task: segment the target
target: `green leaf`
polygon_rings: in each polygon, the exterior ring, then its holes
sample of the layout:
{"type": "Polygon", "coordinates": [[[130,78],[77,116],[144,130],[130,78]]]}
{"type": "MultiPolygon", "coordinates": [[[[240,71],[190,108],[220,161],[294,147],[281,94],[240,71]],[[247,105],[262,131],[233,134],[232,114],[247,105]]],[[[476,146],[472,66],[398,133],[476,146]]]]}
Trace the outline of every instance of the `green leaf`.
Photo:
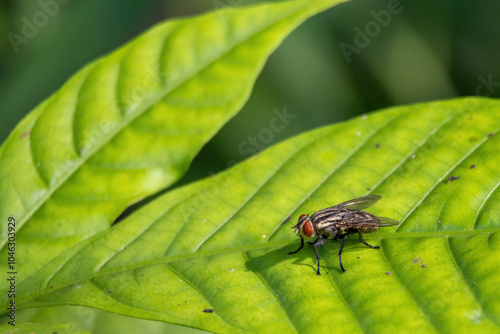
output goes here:
{"type": "MultiPolygon", "coordinates": [[[[7,218],[13,216],[17,233],[16,266],[5,271],[17,271],[19,278],[24,280],[45,266],[51,260],[74,245],[108,228],[126,207],[172,184],[181,177],[198,151],[241,107],[249,96],[252,86],[266,59],[291,30],[307,18],[340,1],[293,1],[242,8],[228,8],[194,18],[171,20],[158,25],[111,54],[90,64],[75,75],[56,93],[38,106],[16,127],[0,149],[0,205],[1,259],[8,259],[8,232],[7,218]]],[[[4,290],[8,286],[4,279],[0,286],[4,290]]]]}
{"type": "Polygon", "coordinates": [[[0,332],[4,333],[15,334],[33,333],[40,334],[52,334],[56,333],[61,334],[87,334],[91,332],[83,332],[79,330],[75,329],[69,325],[48,325],[36,323],[18,323],[16,322],[15,326],[9,325],[0,325],[0,332]]]}
{"type": "Polygon", "coordinates": [[[218,175],[172,191],[158,198],[117,225],[71,248],[19,284],[18,307],[38,307],[64,304],[89,306],[130,316],[169,322],[216,332],[403,332],[499,333],[500,327],[500,191],[500,159],[499,154],[500,102],[496,100],[469,98],[394,108],[306,133],[277,145],[218,175]],[[385,228],[365,237],[368,243],[383,246],[380,250],[368,249],[354,237],[348,239],[342,256],[347,273],[341,274],[337,257],[339,242],[330,242],[319,248],[323,276],[315,276],[316,261],[311,245],[295,255],[286,255],[298,247],[299,241],[290,228],[301,214],[311,212],[369,193],[383,195],[383,199],[367,211],[402,221],[399,226],[385,228]],[[448,182],[449,175],[461,178],[448,182]],[[215,309],[212,314],[203,309],[215,309]]]}
{"type": "Polygon", "coordinates": [[[52,324],[64,323],[69,324],[77,331],[86,332],[94,334],[125,333],[136,333],[159,334],[165,333],[174,334],[195,334],[206,333],[195,329],[187,328],[161,322],[138,319],[119,315],[85,307],[65,306],[58,306],[56,307],[48,307],[36,309],[23,310],[17,314],[16,323],[16,327],[19,327],[21,322],[52,324]]]}

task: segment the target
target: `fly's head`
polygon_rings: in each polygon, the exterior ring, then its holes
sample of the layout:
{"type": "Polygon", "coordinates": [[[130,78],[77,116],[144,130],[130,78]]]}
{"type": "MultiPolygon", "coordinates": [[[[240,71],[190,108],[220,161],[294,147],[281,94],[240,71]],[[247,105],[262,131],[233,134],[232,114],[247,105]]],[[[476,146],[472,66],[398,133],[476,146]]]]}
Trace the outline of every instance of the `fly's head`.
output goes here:
{"type": "Polygon", "coordinates": [[[295,228],[294,232],[298,235],[303,238],[307,238],[312,237],[315,235],[315,231],[312,223],[308,215],[304,214],[302,214],[299,218],[298,223],[291,228],[295,228]]]}

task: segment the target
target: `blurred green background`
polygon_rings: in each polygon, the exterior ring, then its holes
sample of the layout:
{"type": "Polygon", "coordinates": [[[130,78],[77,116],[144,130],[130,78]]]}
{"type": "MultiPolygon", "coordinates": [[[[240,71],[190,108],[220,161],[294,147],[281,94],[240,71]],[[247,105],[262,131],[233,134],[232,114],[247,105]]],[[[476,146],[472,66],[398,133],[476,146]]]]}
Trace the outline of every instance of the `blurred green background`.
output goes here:
{"type": "MultiPolygon", "coordinates": [[[[222,129],[197,157],[181,183],[189,182],[225,169],[229,163],[243,160],[251,155],[249,148],[255,145],[256,151],[299,133],[385,107],[462,96],[478,95],[500,97],[500,36],[500,1],[401,0],[398,6],[396,1],[366,1],[354,0],[320,14],[299,27],[271,57],[256,83],[252,96],[241,112],[222,129]],[[293,117],[280,131],[266,131],[277,111],[285,111],[293,117]],[[347,58],[340,45],[356,47],[356,41],[365,43],[347,58]],[[388,17],[383,15],[392,5],[399,10],[388,17]],[[360,37],[359,31],[368,32],[360,37]]],[[[194,0],[172,1],[150,0],[137,1],[129,0],[1,0],[0,6],[0,61],[0,142],[4,141],[15,126],[30,110],[60,87],[68,78],[85,64],[109,52],[153,25],[168,18],[192,15],[227,6],[243,5],[262,1],[238,0],[194,0]],[[43,5],[54,1],[67,2],[58,6],[57,12],[30,32],[32,36],[22,41],[12,41],[14,34],[22,36],[27,23],[42,19],[39,12],[47,12],[43,5]]]]}

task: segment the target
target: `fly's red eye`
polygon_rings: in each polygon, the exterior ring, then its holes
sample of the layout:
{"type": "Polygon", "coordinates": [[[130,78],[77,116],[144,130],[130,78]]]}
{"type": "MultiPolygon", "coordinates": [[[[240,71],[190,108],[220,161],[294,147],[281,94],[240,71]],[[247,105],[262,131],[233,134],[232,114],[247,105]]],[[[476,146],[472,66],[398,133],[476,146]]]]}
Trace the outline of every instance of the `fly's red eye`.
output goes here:
{"type": "Polygon", "coordinates": [[[309,220],[304,223],[303,230],[305,236],[310,237],[313,235],[314,231],[312,223],[309,220]]]}
{"type": "Polygon", "coordinates": [[[299,218],[299,220],[300,220],[307,216],[306,214],[302,214],[299,218]]]}

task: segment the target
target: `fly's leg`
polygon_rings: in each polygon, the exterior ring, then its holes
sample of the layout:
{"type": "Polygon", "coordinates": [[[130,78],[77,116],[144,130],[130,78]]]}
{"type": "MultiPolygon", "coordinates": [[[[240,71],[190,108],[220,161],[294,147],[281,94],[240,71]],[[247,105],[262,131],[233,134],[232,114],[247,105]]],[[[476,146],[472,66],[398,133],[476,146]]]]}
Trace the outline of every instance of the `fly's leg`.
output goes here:
{"type": "Polygon", "coordinates": [[[318,241],[320,237],[319,236],[316,238],[317,239],[312,242],[309,242],[307,243],[313,245],[314,244],[318,241]]]}
{"type": "Polygon", "coordinates": [[[318,253],[317,248],[318,247],[324,244],[327,240],[328,239],[323,239],[319,237],[317,238],[320,239],[320,240],[314,243],[314,247],[315,253],[317,260],[317,275],[321,275],[320,272],[320,258],[318,253]]]}
{"type": "MultiPolygon", "coordinates": [[[[342,257],[341,257],[345,242],[346,238],[347,238],[347,234],[345,234],[340,247],[339,254],[338,252],[340,266],[343,273],[346,272],[346,271],[343,266],[342,261],[342,257]]],[[[361,237],[361,234],[360,235],[361,237]]]]}
{"type": "Polygon", "coordinates": [[[360,242],[369,247],[375,249],[380,249],[380,246],[373,246],[364,241],[363,237],[362,236],[361,232],[359,232],[359,238],[360,242]]]}
{"type": "Polygon", "coordinates": [[[291,252],[288,253],[288,255],[294,254],[301,250],[304,246],[304,240],[305,239],[301,238],[301,244],[299,248],[295,251],[291,252]]]}

